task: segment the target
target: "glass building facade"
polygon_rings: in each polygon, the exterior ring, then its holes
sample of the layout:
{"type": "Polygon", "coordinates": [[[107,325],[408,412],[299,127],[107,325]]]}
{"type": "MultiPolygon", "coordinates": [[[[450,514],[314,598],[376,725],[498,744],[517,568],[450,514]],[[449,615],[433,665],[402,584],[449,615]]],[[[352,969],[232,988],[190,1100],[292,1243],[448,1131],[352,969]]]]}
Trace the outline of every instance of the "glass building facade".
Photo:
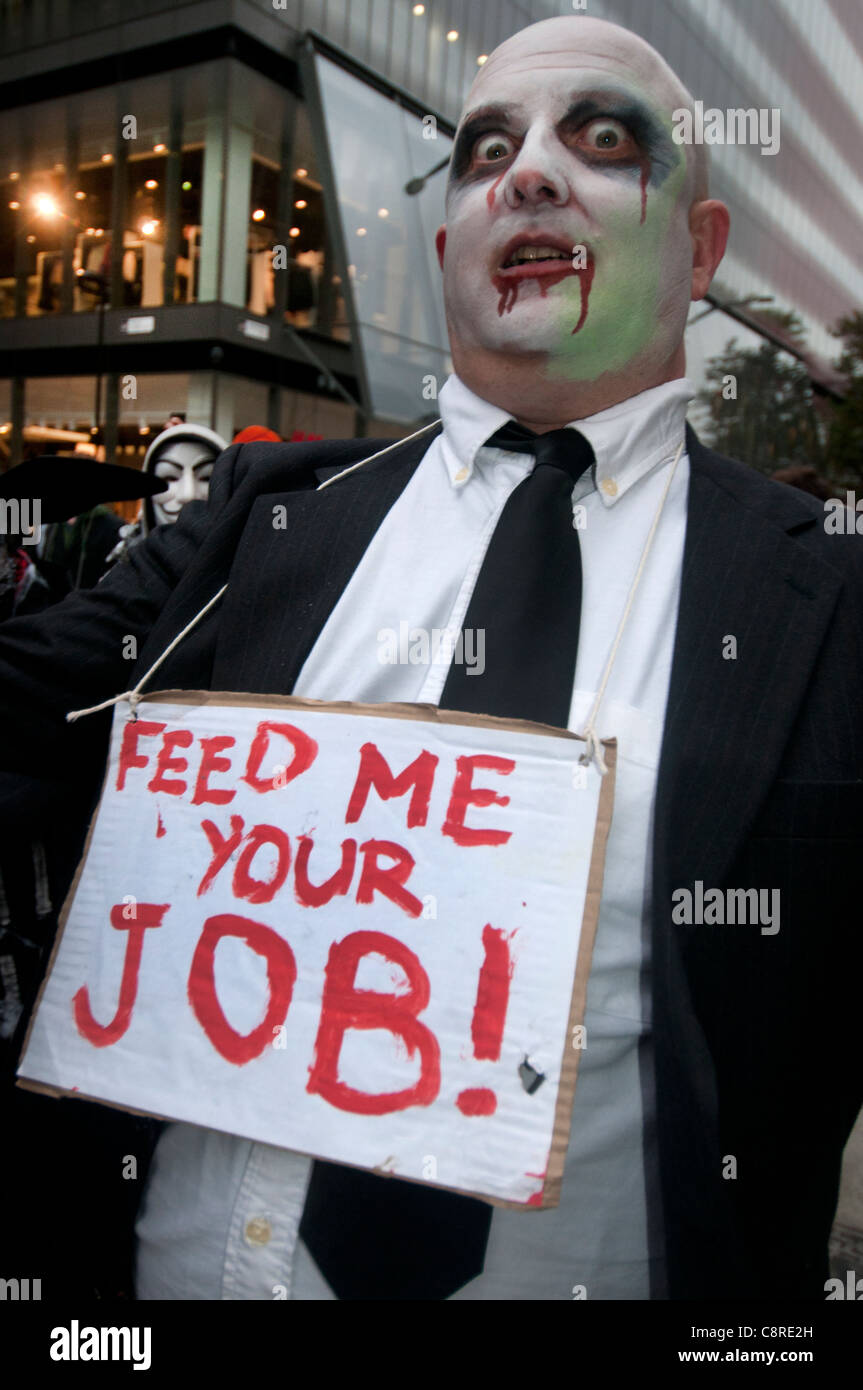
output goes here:
{"type": "MultiPolygon", "coordinates": [[[[94,0],[0,0],[0,467],[45,447],[55,430],[75,434],[79,446],[134,464],[170,413],[180,411],[228,436],[248,423],[265,424],[287,435],[401,434],[434,415],[436,391],[451,368],[433,233],[443,219],[445,167],[460,106],[485,54],[525,24],[569,10],[545,0],[209,0],[207,6],[178,0],[94,0]]],[[[675,0],[594,0],[571,8],[625,24],[656,46],[704,106],[780,109],[781,149],[769,158],[752,146],[712,148],[712,191],[732,208],[732,239],[713,291],[718,300],[746,311],[754,300],[800,315],[810,349],[825,362],[838,354],[831,326],[863,302],[863,183],[857,158],[863,123],[852,96],[863,80],[863,39],[853,0],[675,0]]],[[[757,343],[757,333],[697,304],[687,338],[689,373],[701,385],[704,364],[733,334],[742,346],[757,343]]]]}
{"type": "Polygon", "coordinates": [[[228,437],[247,424],[266,424],[287,436],[354,435],[363,424],[342,274],[334,258],[315,141],[293,63],[281,82],[227,56],[0,110],[0,360],[13,368],[0,384],[0,464],[51,447],[92,449],[134,464],[171,412],[212,426],[228,437]],[[51,440],[57,429],[81,438],[51,440]]]}

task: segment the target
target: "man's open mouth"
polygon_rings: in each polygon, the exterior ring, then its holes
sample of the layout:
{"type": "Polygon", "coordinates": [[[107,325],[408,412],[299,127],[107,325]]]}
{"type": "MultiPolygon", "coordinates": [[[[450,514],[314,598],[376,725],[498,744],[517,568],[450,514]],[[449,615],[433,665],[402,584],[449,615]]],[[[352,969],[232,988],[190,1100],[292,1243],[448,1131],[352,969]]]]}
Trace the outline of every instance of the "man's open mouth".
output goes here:
{"type": "Polygon", "coordinates": [[[515,249],[503,264],[503,269],[527,263],[552,260],[556,261],[572,259],[571,254],[550,246],[542,246],[524,245],[515,249]]]}
{"type": "Polygon", "coordinates": [[[572,265],[577,247],[556,239],[543,241],[535,237],[522,239],[514,238],[504,250],[496,275],[507,281],[534,276],[568,273],[577,273],[577,267],[572,265]]]}
{"type": "Polygon", "coordinates": [[[498,316],[512,312],[518,298],[521,282],[530,278],[538,281],[537,291],[544,300],[551,289],[570,275],[579,279],[581,294],[581,312],[572,330],[573,334],[578,333],[586,321],[589,297],[594,278],[595,266],[591,250],[583,243],[570,243],[567,239],[554,237],[544,240],[541,233],[516,235],[502,251],[499,268],[491,274],[492,284],[499,294],[498,316]]]}

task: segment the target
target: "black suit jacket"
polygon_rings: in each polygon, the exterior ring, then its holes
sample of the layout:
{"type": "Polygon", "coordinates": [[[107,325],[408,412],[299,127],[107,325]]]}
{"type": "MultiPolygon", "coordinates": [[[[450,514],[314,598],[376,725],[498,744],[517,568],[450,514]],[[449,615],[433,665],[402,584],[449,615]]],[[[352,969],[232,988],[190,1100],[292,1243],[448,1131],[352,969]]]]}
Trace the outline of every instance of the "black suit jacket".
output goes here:
{"type": "MultiPolygon", "coordinates": [[[[667,1284],[654,1293],[675,1298],[822,1297],[842,1151],[862,1099],[855,1021],[860,983],[861,929],[856,881],[863,823],[863,545],[858,538],[825,534],[821,503],[706,449],[688,428],[691,475],[680,607],[658,779],[654,834],[651,989],[653,1026],[642,1055],[658,1169],[648,1166],[652,1249],[667,1257],[667,1284]],[[707,887],[780,890],[779,933],[765,936],[756,925],[675,925],[672,893],[700,881],[707,887]]],[[[99,586],[34,619],[15,620],[0,627],[0,768],[32,777],[97,784],[104,764],[109,716],[92,716],[69,728],[64,714],[131,687],[223,583],[227,593],[163,664],[151,686],[287,693],[375,531],[429,447],[425,435],[318,492],[318,481],[383,447],[384,441],[231,446],[216,465],[208,504],[190,504],[173,527],[160,529],[99,586]],[[131,636],[140,644],[136,663],[124,658],[131,636]]]]}

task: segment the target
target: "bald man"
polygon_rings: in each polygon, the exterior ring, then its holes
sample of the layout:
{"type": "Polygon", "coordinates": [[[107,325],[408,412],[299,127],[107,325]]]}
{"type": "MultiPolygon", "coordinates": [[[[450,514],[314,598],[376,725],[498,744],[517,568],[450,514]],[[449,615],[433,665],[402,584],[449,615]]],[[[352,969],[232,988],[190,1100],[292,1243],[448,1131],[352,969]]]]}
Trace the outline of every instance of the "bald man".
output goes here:
{"type": "Polygon", "coordinates": [[[673,111],[692,107],[692,98],[661,57],[637,36],[604,21],[572,17],[539,22],[504,42],[489,58],[472,85],[457,131],[447,194],[447,224],[437,232],[450,339],[456,374],[476,392],[540,433],[572,422],[573,406],[584,419],[643,391],[685,376],[684,331],[690,300],[702,298],[725,251],[729,225],[727,207],[708,196],[707,155],[704,145],[678,145],[672,137],[673,111]],[[574,248],[585,248],[585,266],[562,275],[547,260],[515,265],[524,245],[579,261],[574,248]]]}
{"type": "Polygon", "coordinates": [[[619,745],[614,808],[587,1001],[586,1030],[559,1207],[525,1212],[495,1209],[453,1193],[371,1175],[178,1122],[161,1130],[137,1224],[136,1290],[140,1299],[414,1299],[517,1300],[821,1297],[843,1145],[861,1101],[855,1030],[861,937],[853,878],[862,811],[860,542],[825,534],[819,503],[704,448],[688,425],[683,333],[690,301],[704,296],[726,246],[728,210],[709,195],[705,150],[674,141],[674,113],[692,100],[658,53],[614,24],[574,16],[537,23],[501,44],[475,79],[457,132],[443,226],[437,238],[455,372],[440,392],[440,422],[390,449],[384,441],[231,446],[215,467],[208,506],[193,502],[135,551],[128,569],[37,620],[8,623],[0,633],[3,767],[21,768],[21,747],[38,750],[42,774],[100,777],[107,729],[93,717],[70,732],[64,714],[131,687],[224,583],[227,591],[159,670],[161,687],[287,693],[327,700],[422,702],[536,719],[581,732],[602,688],[595,729],[619,745]],[[485,670],[381,661],[380,632],[460,627],[486,637],[485,670]],[[141,657],[131,674],[122,656],[127,633],[139,636],[141,657]],[[287,515],[287,528],[272,529],[273,507],[287,515]],[[612,668],[606,665],[631,598],[612,668]]]}

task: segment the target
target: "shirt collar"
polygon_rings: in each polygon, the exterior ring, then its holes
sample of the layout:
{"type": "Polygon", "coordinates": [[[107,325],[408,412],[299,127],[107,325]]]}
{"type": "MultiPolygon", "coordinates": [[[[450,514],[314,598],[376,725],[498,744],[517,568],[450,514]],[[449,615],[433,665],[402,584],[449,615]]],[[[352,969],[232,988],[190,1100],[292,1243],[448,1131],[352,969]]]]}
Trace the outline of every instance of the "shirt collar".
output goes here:
{"type": "MultiPolygon", "coordinates": [[[[679,378],[640,393],[584,419],[567,422],[587,437],[596,455],[592,482],[586,478],[576,488],[587,492],[595,485],[605,506],[613,506],[632,486],[665,459],[672,459],[684,435],[687,406],[695,395],[695,387],[689,378],[679,378]]],[[[513,416],[479,397],[453,373],[439,392],[438,404],[444,429],[441,438],[444,463],[453,488],[461,488],[470,480],[483,457],[482,450],[489,437],[513,416]]],[[[489,450],[485,458],[494,459],[498,452],[489,450]]]]}

